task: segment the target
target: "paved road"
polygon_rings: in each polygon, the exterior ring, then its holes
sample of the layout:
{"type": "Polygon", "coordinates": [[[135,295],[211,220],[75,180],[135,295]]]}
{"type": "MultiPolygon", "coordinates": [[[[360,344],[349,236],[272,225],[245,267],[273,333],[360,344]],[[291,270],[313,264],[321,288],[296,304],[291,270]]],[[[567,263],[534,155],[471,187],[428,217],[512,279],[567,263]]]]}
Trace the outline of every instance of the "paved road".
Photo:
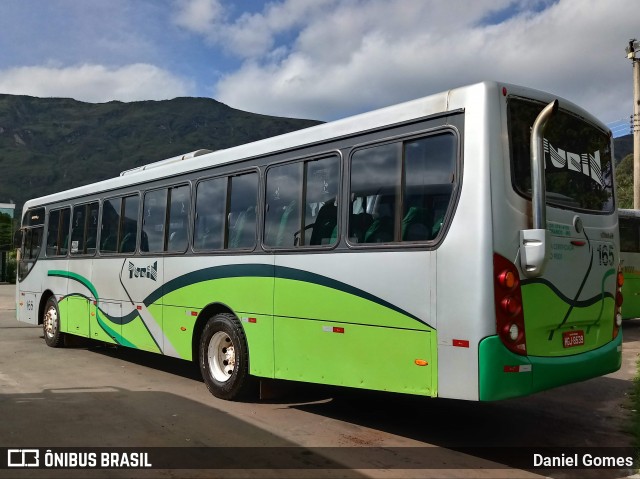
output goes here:
{"type": "MultiPolygon", "coordinates": [[[[193,364],[136,351],[80,343],[61,349],[47,348],[40,329],[15,321],[14,287],[0,285],[0,447],[228,447],[298,447],[310,454],[318,454],[331,463],[347,460],[340,453],[352,454],[351,446],[365,452],[361,469],[324,471],[311,468],[291,471],[239,470],[198,471],[194,470],[112,471],[0,470],[0,477],[251,477],[387,477],[539,477],[531,472],[505,468],[502,462],[493,462],[495,450],[459,452],[464,446],[584,447],[631,446],[627,398],[640,350],[640,320],[625,322],[624,363],[621,370],[611,375],[537,394],[532,397],[486,404],[300,385],[279,400],[250,403],[225,402],[210,395],[193,364]],[[391,469],[379,454],[385,451],[393,455],[396,465],[405,459],[409,465],[414,449],[399,450],[394,447],[439,446],[433,449],[444,470],[391,469]]],[[[587,472],[589,477],[621,477],[620,471],[602,470],[587,472]]],[[[565,471],[544,473],[558,479],[571,476],[565,471]]]]}

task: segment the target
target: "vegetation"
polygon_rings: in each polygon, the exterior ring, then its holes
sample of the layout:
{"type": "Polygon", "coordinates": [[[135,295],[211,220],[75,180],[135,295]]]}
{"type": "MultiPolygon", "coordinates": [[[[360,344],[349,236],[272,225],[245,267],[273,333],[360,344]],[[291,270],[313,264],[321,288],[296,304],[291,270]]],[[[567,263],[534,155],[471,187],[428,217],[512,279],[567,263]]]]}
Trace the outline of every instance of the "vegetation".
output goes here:
{"type": "Polygon", "coordinates": [[[633,208],[633,154],[629,154],[623,158],[616,168],[616,184],[617,188],[616,192],[617,198],[617,204],[618,208],[627,209],[633,208]]]}
{"type": "Polygon", "coordinates": [[[320,123],[316,121],[265,116],[236,110],[214,100],[205,98],[180,98],[164,101],[148,101],[125,103],[115,101],[101,104],[91,104],[63,98],[41,98],[0,94],[0,202],[14,201],[16,205],[16,216],[20,216],[22,205],[27,199],[117,176],[121,171],[202,148],[213,150],[222,149],[308,127],[320,123]]]}

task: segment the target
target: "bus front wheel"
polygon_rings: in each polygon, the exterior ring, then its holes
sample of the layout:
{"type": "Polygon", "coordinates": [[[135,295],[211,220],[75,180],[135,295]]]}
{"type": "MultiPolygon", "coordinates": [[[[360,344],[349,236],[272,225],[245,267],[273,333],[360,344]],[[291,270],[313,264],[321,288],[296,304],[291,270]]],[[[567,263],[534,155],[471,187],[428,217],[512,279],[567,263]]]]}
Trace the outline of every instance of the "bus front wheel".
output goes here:
{"type": "Polygon", "coordinates": [[[199,359],[202,376],[208,388],[213,395],[219,398],[229,400],[246,398],[252,393],[253,382],[249,374],[249,357],[246,337],[240,324],[234,315],[226,313],[220,313],[211,318],[206,325],[200,338],[199,351],[199,359]]]}
{"type": "Polygon", "coordinates": [[[42,324],[43,326],[43,332],[45,341],[48,346],[56,348],[61,347],[64,343],[64,334],[60,330],[60,316],[56,298],[52,296],[48,298],[48,299],[45,305],[42,324]]]}

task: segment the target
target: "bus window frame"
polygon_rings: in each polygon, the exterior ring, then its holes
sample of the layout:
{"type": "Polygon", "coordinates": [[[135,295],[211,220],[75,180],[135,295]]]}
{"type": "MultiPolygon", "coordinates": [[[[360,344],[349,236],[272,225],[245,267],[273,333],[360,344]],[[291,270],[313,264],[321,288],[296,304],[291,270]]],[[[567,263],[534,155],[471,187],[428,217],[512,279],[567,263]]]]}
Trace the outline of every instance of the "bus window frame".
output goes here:
{"type": "Polygon", "coordinates": [[[251,167],[251,168],[225,173],[221,173],[211,176],[200,177],[193,181],[192,196],[191,195],[192,211],[190,225],[191,233],[189,247],[194,254],[226,254],[241,253],[243,254],[255,252],[258,248],[260,244],[259,226],[261,223],[261,199],[264,188],[264,179],[267,176],[262,175],[259,167],[251,167]],[[241,176],[255,173],[257,182],[256,189],[256,224],[254,228],[254,243],[252,247],[248,248],[229,248],[228,243],[229,239],[228,222],[229,209],[231,200],[231,195],[229,184],[233,182],[232,178],[241,176]],[[196,248],[195,244],[196,234],[196,229],[195,224],[197,220],[197,196],[200,183],[219,179],[226,179],[225,192],[225,215],[223,229],[223,248],[196,248]]]}
{"type": "Polygon", "coordinates": [[[110,257],[117,256],[131,256],[137,254],[139,247],[139,239],[141,232],[141,204],[140,200],[142,195],[140,190],[132,190],[118,195],[106,197],[102,198],[99,202],[100,204],[98,232],[97,238],[98,244],[96,245],[98,256],[110,257]],[[131,252],[118,252],[118,245],[120,241],[120,233],[124,219],[123,199],[138,196],[138,209],[136,229],[136,248],[131,252]],[[116,242],[116,251],[102,251],[101,247],[103,239],[102,237],[103,231],[104,202],[113,200],[116,199],[120,199],[120,206],[118,228],[116,242]]]}
{"type": "MultiPolygon", "coordinates": [[[[62,259],[67,258],[70,254],[70,247],[67,247],[65,254],[59,254],[51,255],[47,254],[47,246],[50,224],[51,213],[56,212],[62,213],[65,210],[69,210],[69,224],[67,233],[70,241],[71,235],[71,231],[72,205],[68,204],[67,205],[48,209],[44,242],[44,250],[45,248],[44,256],[48,259],[62,259]]],[[[58,217],[58,240],[57,251],[60,251],[60,239],[62,214],[58,217]]]]}
{"type": "Polygon", "coordinates": [[[74,229],[73,226],[73,215],[78,207],[85,208],[85,212],[83,232],[83,251],[74,253],[72,251],[71,246],[69,246],[67,254],[70,258],[81,257],[87,258],[96,256],[98,250],[100,231],[101,233],[101,221],[102,205],[100,200],[94,200],[96,199],[86,202],[72,205],[70,220],[69,239],[71,244],[74,229]],[[98,220],[96,232],[96,244],[92,253],[86,253],[87,248],[86,244],[88,229],[88,218],[87,214],[88,206],[97,203],[98,207],[98,220]]]}
{"type": "MultiPolygon", "coordinates": [[[[612,146],[613,138],[604,130],[594,123],[570,109],[566,109],[561,106],[556,114],[566,114],[600,132],[603,137],[608,137],[611,150],[612,186],[611,189],[611,209],[607,211],[603,210],[597,210],[575,206],[566,205],[549,198],[549,191],[545,186],[546,202],[544,206],[582,214],[605,216],[610,216],[616,213],[618,209],[618,203],[616,194],[615,179],[615,164],[614,151],[612,146]]],[[[514,144],[513,136],[511,133],[511,116],[510,101],[517,101],[537,104],[544,108],[545,104],[543,100],[514,94],[515,95],[508,95],[504,103],[505,129],[507,140],[507,154],[505,164],[509,168],[510,182],[510,188],[521,198],[530,203],[532,200],[532,192],[523,191],[519,182],[513,155],[514,144]]],[[[530,157],[526,161],[530,161],[530,157]]]]}
{"type": "Polygon", "coordinates": [[[259,226],[260,234],[260,246],[265,252],[272,253],[282,253],[320,251],[331,251],[337,248],[341,241],[342,226],[343,192],[343,185],[345,177],[344,165],[345,165],[343,152],[339,149],[333,149],[311,155],[307,155],[284,159],[267,164],[265,168],[261,183],[262,187],[261,195],[259,198],[259,205],[261,217],[259,226]],[[285,165],[303,162],[302,181],[300,195],[301,204],[306,197],[306,175],[307,169],[304,163],[331,158],[338,158],[338,177],[336,199],[338,203],[337,208],[337,224],[338,228],[335,242],[324,245],[306,245],[291,247],[281,247],[265,244],[266,213],[267,203],[266,192],[267,185],[268,173],[270,169],[285,165]]]}
{"type": "MultiPolygon", "coordinates": [[[[194,207],[193,184],[192,180],[186,180],[178,183],[173,183],[155,187],[144,190],[141,196],[141,203],[138,210],[138,229],[136,238],[137,244],[137,250],[141,256],[149,257],[158,256],[184,255],[191,249],[192,241],[191,227],[192,219],[191,211],[194,207]],[[141,246],[142,242],[142,236],[144,229],[144,224],[145,202],[147,194],[162,190],[166,190],[166,197],[163,228],[163,249],[160,251],[143,251],[141,246]],[[189,207],[187,211],[187,239],[186,248],[182,251],[168,251],[168,241],[171,200],[171,189],[186,186],[189,188],[189,207]]],[[[128,253],[118,253],[122,255],[128,253]]]]}
{"type": "MultiPolygon", "coordinates": [[[[400,167],[401,173],[398,196],[399,200],[395,208],[400,215],[395,221],[402,221],[405,182],[404,173],[405,167],[404,144],[409,142],[443,134],[452,134],[455,142],[454,147],[453,177],[451,194],[445,215],[439,232],[432,240],[405,241],[399,241],[380,243],[358,243],[350,241],[348,234],[345,234],[345,242],[349,249],[356,250],[366,250],[372,248],[376,250],[419,249],[435,250],[443,242],[456,211],[463,182],[463,141],[464,137],[459,127],[454,124],[447,123],[408,134],[399,134],[373,141],[354,145],[350,150],[346,163],[345,185],[348,197],[351,192],[351,168],[353,155],[358,151],[383,145],[397,143],[401,151],[401,158],[400,167]]],[[[349,232],[349,207],[347,207],[346,231],[349,232]]]]}

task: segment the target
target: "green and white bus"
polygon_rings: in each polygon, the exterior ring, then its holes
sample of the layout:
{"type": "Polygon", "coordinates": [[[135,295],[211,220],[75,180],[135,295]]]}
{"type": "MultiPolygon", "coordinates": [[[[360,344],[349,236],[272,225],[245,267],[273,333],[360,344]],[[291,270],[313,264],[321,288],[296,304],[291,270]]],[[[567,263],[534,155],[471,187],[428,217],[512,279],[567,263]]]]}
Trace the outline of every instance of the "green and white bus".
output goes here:
{"type": "Polygon", "coordinates": [[[620,243],[620,260],[624,277],[624,284],[622,290],[624,298],[624,302],[622,306],[622,319],[631,319],[640,317],[640,211],[629,209],[621,209],[618,211],[619,217],[620,243]]]}
{"type": "Polygon", "coordinates": [[[606,126],[574,104],[542,92],[512,85],[485,82],[245,145],[214,152],[200,151],[123,172],[119,177],[28,201],[23,210],[17,297],[18,320],[42,325],[47,345],[61,347],[67,334],[199,362],[206,385],[216,397],[231,399],[248,396],[261,377],[430,396],[487,401],[519,396],[613,372],[621,365],[619,238],[614,196],[611,135],[606,126]]]}

